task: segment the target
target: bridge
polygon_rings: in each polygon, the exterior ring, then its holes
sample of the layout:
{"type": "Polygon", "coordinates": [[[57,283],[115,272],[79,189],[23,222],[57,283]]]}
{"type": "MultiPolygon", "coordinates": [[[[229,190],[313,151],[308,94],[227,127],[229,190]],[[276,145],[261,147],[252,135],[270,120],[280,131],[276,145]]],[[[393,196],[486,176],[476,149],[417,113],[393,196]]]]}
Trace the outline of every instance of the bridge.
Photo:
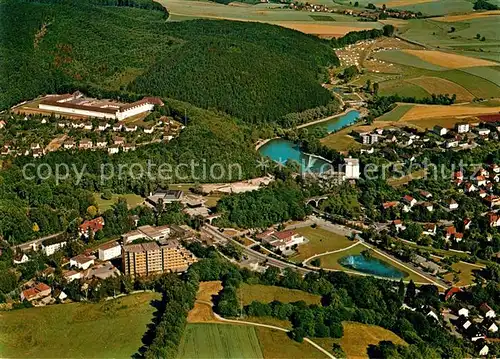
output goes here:
{"type": "Polygon", "coordinates": [[[315,205],[315,207],[318,207],[320,202],[324,200],[328,199],[329,195],[330,194],[325,194],[325,195],[313,197],[306,199],[306,204],[311,204],[313,201],[315,205]]]}

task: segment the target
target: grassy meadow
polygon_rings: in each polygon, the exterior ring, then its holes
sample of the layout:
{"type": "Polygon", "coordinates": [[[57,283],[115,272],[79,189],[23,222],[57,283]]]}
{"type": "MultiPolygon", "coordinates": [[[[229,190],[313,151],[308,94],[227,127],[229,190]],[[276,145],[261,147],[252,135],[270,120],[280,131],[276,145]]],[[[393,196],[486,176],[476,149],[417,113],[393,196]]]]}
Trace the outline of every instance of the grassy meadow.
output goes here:
{"type": "Polygon", "coordinates": [[[154,309],[150,302],[161,297],[156,293],[141,293],[97,304],[81,303],[76,303],[25,309],[0,313],[0,357],[7,358],[114,358],[130,358],[142,345],[142,338],[152,320],[154,309]]]}
{"type": "Polygon", "coordinates": [[[367,350],[370,345],[375,345],[382,341],[391,341],[396,344],[403,345],[407,345],[406,342],[394,333],[384,328],[377,326],[351,322],[343,322],[344,333],[343,337],[339,339],[325,338],[314,338],[315,342],[327,350],[331,350],[333,343],[340,344],[348,358],[368,358],[367,350]]]}
{"type": "Polygon", "coordinates": [[[125,198],[127,202],[129,208],[133,208],[142,204],[143,204],[144,200],[141,196],[134,194],[113,194],[111,200],[106,200],[101,197],[101,193],[94,193],[94,198],[98,207],[99,213],[102,213],[111,208],[113,204],[117,203],[119,198],[125,198]]]}
{"type": "Polygon", "coordinates": [[[316,254],[341,249],[352,245],[354,242],[343,236],[332,232],[320,227],[313,228],[308,226],[294,229],[298,233],[307,238],[308,243],[298,246],[297,250],[298,254],[290,258],[294,261],[300,262],[316,254]]]}
{"type": "Polygon", "coordinates": [[[269,303],[276,300],[285,303],[289,303],[302,300],[308,304],[320,304],[321,296],[294,289],[290,289],[282,287],[262,285],[257,284],[253,285],[243,283],[238,290],[238,297],[242,302],[243,305],[247,305],[254,301],[258,301],[266,303],[269,303]]]}

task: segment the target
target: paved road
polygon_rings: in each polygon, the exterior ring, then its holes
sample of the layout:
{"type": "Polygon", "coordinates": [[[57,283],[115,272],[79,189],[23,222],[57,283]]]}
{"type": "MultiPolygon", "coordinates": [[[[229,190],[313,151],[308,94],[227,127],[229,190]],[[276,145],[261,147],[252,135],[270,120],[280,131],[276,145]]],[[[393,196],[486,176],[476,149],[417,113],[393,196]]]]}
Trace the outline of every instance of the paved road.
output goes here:
{"type": "Polygon", "coordinates": [[[218,231],[216,227],[206,224],[201,229],[208,234],[213,236],[220,240],[225,242],[230,241],[235,244],[242,248],[242,253],[251,260],[255,260],[259,262],[267,261],[267,264],[282,269],[287,268],[291,268],[303,274],[310,272],[312,270],[305,269],[292,264],[269,257],[257,251],[251,249],[238,242],[218,231]]]}

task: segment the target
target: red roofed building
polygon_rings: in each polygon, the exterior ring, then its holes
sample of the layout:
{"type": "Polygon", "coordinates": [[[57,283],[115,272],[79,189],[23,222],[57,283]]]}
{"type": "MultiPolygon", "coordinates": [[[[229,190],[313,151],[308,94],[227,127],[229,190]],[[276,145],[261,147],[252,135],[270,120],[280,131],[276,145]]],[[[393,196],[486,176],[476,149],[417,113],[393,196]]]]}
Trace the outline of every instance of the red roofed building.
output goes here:
{"type": "Polygon", "coordinates": [[[445,293],[445,301],[449,300],[450,299],[455,295],[462,292],[462,291],[463,290],[458,287],[450,287],[445,293]]]}
{"type": "Polygon", "coordinates": [[[387,202],[383,203],[383,209],[387,209],[395,207],[400,203],[396,201],[391,201],[393,202],[387,202]]]}
{"type": "Polygon", "coordinates": [[[87,239],[89,235],[89,230],[91,230],[94,234],[98,231],[101,230],[104,226],[104,221],[103,217],[97,217],[97,218],[83,222],[79,227],[79,234],[85,236],[87,239]]]}
{"type": "Polygon", "coordinates": [[[296,232],[292,230],[287,230],[279,232],[274,232],[264,238],[262,238],[263,242],[268,244],[272,246],[276,250],[284,251],[291,250],[293,245],[298,245],[304,242],[305,238],[296,232]]]}
{"type": "Polygon", "coordinates": [[[454,226],[450,226],[445,228],[445,237],[448,241],[456,232],[456,228],[454,226]]]}
{"type": "Polygon", "coordinates": [[[38,284],[21,292],[20,298],[22,302],[23,301],[25,300],[30,301],[43,298],[46,297],[51,294],[51,287],[44,283],[38,283],[38,284]]]}

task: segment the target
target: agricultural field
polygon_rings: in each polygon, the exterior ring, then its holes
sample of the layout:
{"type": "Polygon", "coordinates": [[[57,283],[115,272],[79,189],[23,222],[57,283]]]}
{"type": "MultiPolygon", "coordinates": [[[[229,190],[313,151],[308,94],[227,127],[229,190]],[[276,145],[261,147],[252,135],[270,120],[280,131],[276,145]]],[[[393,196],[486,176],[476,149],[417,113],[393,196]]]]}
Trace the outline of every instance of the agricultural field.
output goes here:
{"type": "Polygon", "coordinates": [[[472,101],[475,97],[471,93],[461,86],[452,82],[448,80],[437,77],[425,76],[421,77],[407,80],[405,81],[418,86],[425,90],[429,94],[451,94],[449,95],[456,94],[458,102],[463,102],[472,101]]]}
{"type": "Polygon", "coordinates": [[[398,104],[394,109],[377,118],[377,121],[388,121],[393,122],[398,121],[414,106],[410,104],[398,104]]]}
{"type": "Polygon", "coordinates": [[[372,22],[368,23],[358,22],[352,17],[339,14],[317,15],[304,11],[299,11],[282,8],[282,5],[276,4],[259,4],[255,5],[238,3],[239,4],[231,3],[226,5],[208,1],[180,0],[161,0],[160,2],[168,8],[170,14],[169,21],[177,21],[201,18],[264,22],[289,28],[309,34],[314,34],[323,37],[339,37],[344,35],[348,32],[382,27],[382,23],[372,22]]]}
{"type": "Polygon", "coordinates": [[[177,359],[210,358],[242,358],[255,359],[263,357],[256,331],[253,326],[205,323],[203,324],[188,324],[180,344],[177,359]]]}
{"type": "MultiPolygon", "coordinates": [[[[359,2],[361,6],[365,6],[370,3],[372,3],[381,8],[384,3],[388,8],[392,8],[412,11],[417,12],[422,12],[423,14],[435,16],[472,11],[472,2],[465,0],[360,0],[359,2]]],[[[352,1],[348,0],[338,0],[336,1],[347,5],[352,1]]]]}
{"type": "Polygon", "coordinates": [[[423,105],[419,104],[413,106],[409,111],[405,113],[401,119],[401,121],[407,122],[412,121],[439,118],[454,117],[463,116],[463,117],[497,113],[500,112],[500,107],[481,107],[469,105],[443,106],[445,105],[423,105]]]}
{"type": "Polygon", "coordinates": [[[375,345],[382,341],[391,341],[395,344],[404,345],[408,344],[396,334],[384,328],[377,326],[351,322],[343,322],[344,334],[341,339],[323,338],[315,338],[314,341],[325,349],[330,350],[334,342],[341,345],[348,358],[368,358],[367,351],[369,345],[375,345]]]}
{"type": "Polygon", "coordinates": [[[345,248],[355,243],[344,236],[332,232],[320,227],[313,228],[309,226],[294,229],[294,231],[307,238],[308,243],[298,246],[297,251],[299,253],[291,258],[293,261],[300,262],[314,255],[326,252],[345,248]]]}
{"type": "Polygon", "coordinates": [[[251,285],[246,283],[241,285],[238,291],[238,297],[241,301],[243,305],[247,305],[254,301],[269,303],[276,300],[284,303],[288,303],[302,300],[309,304],[320,304],[321,296],[309,293],[303,291],[274,286],[260,285],[259,284],[251,285]]]}
{"type": "Polygon", "coordinates": [[[409,81],[399,79],[395,80],[385,81],[380,83],[379,91],[380,95],[385,96],[396,94],[406,97],[414,97],[420,99],[430,96],[429,92],[417,84],[412,83],[409,81]]]}
{"type": "Polygon", "coordinates": [[[268,328],[246,325],[215,323],[207,323],[203,324],[188,324],[180,345],[177,358],[179,359],[214,358],[247,358],[251,359],[266,358],[309,358],[313,359],[320,358],[326,358],[324,354],[306,342],[300,343],[291,340],[285,332],[280,331],[268,328]]]}
{"type": "Polygon", "coordinates": [[[133,208],[140,205],[144,204],[144,200],[141,196],[134,194],[113,194],[111,200],[106,200],[101,197],[101,193],[94,193],[94,198],[98,207],[99,213],[102,213],[111,208],[113,204],[117,203],[119,198],[125,198],[127,202],[129,208],[133,208]]]}
{"type": "Polygon", "coordinates": [[[500,29],[497,24],[500,20],[500,13],[483,12],[479,13],[438,18],[413,20],[409,21],[404,25],[399,27],[399,32],[401,36],[412,41],[438,48],[457,51],[458,54],[492,60],[498,62],[500,53],[500,29]],[[479,39],[475,36],[479,34],[479,39]],[[481,40],[483,36],[485,40],[481,40]]]}
{"type": "Polygon", "coordinates": [[[141,293],[97,304],[83,303],[76,303],[25,309],[0,313],[0,357],[21,358],[33,357],[42,358],[68,357],[75,358],[117,358],[133,356],[142,345],[142,338],[153,318],[154,307],[150,305],[153,300],[160,299],[160,295],[156,293],[141,293]]]}

